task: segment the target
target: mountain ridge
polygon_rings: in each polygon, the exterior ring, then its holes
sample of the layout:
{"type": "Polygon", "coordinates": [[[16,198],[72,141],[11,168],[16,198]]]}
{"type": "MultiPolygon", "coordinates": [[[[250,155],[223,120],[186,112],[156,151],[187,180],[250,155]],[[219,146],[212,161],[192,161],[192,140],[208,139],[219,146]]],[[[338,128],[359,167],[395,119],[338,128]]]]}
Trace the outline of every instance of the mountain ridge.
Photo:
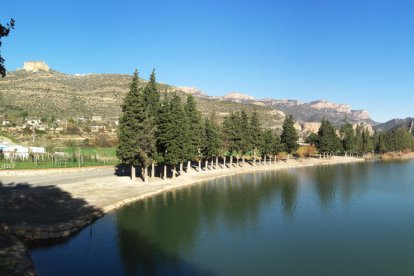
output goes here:
{"type": "MultiPolygon", "coordinates": [[[[87,116],[99,115],[106,118],[115,118],[119,116],[124,95],[128,90],[131,79],[131,75],[121,74],[66,74],[53,70],[45,62],[26,62],[23,69],[9,72],[8,76],[0,80],[0,110],[4,112],[16,110],[16,112],[26,110],[31,114],[36,116],[49,115],[66,117],[87,116]]],[[[198,100],[201,111],[206,116],[216,113],[220,119],[235,110],[245,109],[249,110],[258,109],[261,117],[267,126],[279,128],[285,114],[292,114],[298,123],[313,122],[319,122],[324,118],[329,120],[338,125],[347,120],[353,123],[367,123],[373,125],[378,124],[369,117],[367,110],[352,110],[349,105],[333,103],[325,100],[318,100],[306,103],[295,100],[256,99],[252,96],[236,92],[232,92],[221,97],[210,96],[195,87],[176,86],[158,83],[160,89],[163,94],[173,92],[183,95],[193,94],[198,100]]],[[[146,80],[140,79],[140,86],[146,85],[146,80]]]]}

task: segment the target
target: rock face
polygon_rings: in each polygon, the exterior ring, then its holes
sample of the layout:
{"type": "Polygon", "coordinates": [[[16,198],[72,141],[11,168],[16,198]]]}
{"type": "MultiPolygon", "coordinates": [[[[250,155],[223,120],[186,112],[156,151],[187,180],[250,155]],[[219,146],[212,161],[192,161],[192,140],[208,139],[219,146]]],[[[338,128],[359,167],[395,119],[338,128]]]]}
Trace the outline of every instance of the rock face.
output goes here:
{"type": "Polygon", "coordinates": [[[255,98],[249,95],[240,93],[238,92],[233,92],[229,93],[224,96],[223,95],[223,99],[229,100],[244,101],[249,100],[254,101],[255,99],[255,98]]]}
{"type": "Polygon", "coordinates": [[[319,110],[326,109],[330,109],[334,110],[338,112],[347,113],[351,113],[351,109],[349,105],[343,104],[338,104],[330,102],[324,100],[320,100],[318,101],[314,101],[310,103],[310,107],[319,110]]]}
{"type": "Polygon", "coordinates": [[[364,129],[370,133],[370,135],[373,135],[374,134],[374,130],[372,126],[372,125],[365,123],[362,123],[358,124],[353,124],[353,128],[355,131],[358,125],[362,125],[363,129],[364,129]]]}
{"type": "Polygon", "coordinates": [[[27,71],[28,72],[33,72],[44,71],[49,72],[50,70],[49,66],[44,62],[42,61],[27,61],[29,62],[24,62],[23,70],[27,71]]]}
{"type": "Polygon", "coordinates": [[[367,110],[352,110],[351,112],[353,116],[362,120],[369,120],[370,118],[369,114],[367,110]]]}
{"type": "Polygon", "coordinates": [[[176,88],[182,91],[187,94],[190,94],[200,96],[205,96],[205,93],[199,89],[194,87],[190,87],[180,86],[182,87],[178,87],[176,88]]]}
{"type": "Polygon", "coordinates": [[[313,133],[317,133],[318,132],[321,125],[321,123],[317,122],[307,122],[302,124],[302,131],[307,134],[313,133]]]}

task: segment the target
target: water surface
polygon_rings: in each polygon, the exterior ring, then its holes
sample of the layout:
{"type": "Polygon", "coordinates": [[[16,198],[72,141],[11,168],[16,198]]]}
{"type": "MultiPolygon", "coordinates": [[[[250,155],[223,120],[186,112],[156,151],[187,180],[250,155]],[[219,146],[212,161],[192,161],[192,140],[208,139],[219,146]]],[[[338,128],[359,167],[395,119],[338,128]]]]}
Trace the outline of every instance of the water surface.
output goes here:
{"type": "Polygon", "coordinates": [[[144,274],[191,275],[414,275],[414,161],[385,163],[377,162],[305,168],[237,175],[220,179],[165,193],[127,206],[105,216],[66,242],[32,250],[32,256],[39,275],[140,275],[144,274]]]}

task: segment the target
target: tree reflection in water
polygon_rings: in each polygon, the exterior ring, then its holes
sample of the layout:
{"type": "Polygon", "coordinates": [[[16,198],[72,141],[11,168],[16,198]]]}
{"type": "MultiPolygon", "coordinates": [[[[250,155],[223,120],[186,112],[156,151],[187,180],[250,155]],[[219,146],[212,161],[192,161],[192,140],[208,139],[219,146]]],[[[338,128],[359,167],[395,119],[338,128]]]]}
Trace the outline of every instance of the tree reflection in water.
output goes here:
{"type": "Polygon", "coordinates": [[[299,170],[286,170],[236,175],[211,181],[205,184],[200,184],[162,194],[123,208],[116,212],[119,246],[126,270],[131,274],[141,273],[152,274],[157,274],[163,271],[186,272],[190,271],[196,274],[208,273],[208,271],[200,271],[190,263],[186,261],[186,256],[191,256],[198,244],[202,244],[213,233],[218,233],[224,226],[234,233],[242,229],[251,229],[260,228],[263,211],[276,204],[276,211],[281,209],[283,215],[288,219],[293,219],[298,203],[298,185],[304,181],[312,183],[323,209],[327,210],[333,202],[338,189],[346,202],[351,198],[354,191],[360,191],[364,188],[358,185],[357,177],[365,177],[369,171],[369,165],[356,166],[351,164],[344,167],[340,166],[325,166],[299,170]],[[304,176],[304,180],[297,177],[304,176]]]}

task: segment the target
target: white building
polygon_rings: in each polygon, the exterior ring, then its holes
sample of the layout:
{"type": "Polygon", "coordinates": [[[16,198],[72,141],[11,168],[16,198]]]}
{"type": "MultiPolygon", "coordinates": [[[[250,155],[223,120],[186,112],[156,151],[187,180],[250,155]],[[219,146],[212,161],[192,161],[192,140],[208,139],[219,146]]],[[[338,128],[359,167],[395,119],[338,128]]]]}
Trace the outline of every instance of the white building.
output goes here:
{"type": "Polygon", "coordinates": [[[92,121],[102,121],[102,116],[99,116],[96,115],[92,116],[92,121]]]}
{"type": "Polygon", "coordinates": [[[10,121],[6,120],[3,120],[2,122],[2,126],[4,126],[5,127],[10,125],[11,124],[10,121]]]}

